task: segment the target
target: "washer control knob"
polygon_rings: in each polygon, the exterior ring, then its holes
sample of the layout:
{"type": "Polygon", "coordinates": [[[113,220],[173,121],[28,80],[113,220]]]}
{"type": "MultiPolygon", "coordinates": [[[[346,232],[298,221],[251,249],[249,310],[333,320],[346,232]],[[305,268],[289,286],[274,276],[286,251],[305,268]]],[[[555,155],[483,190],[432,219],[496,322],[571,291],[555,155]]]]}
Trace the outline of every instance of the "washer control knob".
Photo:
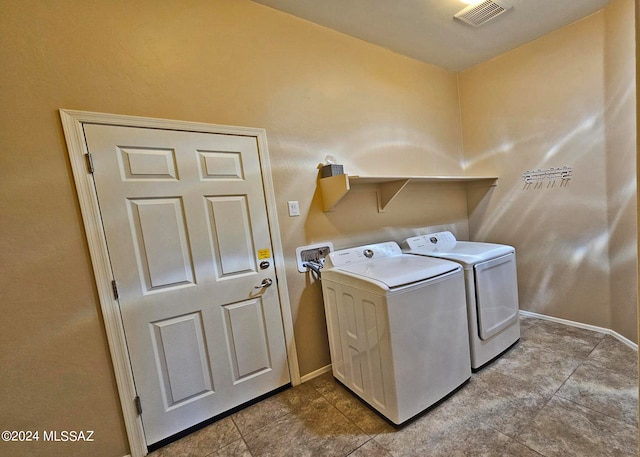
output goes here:
{"type": "Polygon", "coordinates": [[[367,249],[363,251],[364,255],[364,256],[368,258],[372,258],[374,254],[374,251],[370,249],[367,249]]]}
{"type": "Polygon", "coordinates": [[[434,236],[430,238],[430,242],[434,244],[436,244],[438,241],[437,237],[434,236]]]}

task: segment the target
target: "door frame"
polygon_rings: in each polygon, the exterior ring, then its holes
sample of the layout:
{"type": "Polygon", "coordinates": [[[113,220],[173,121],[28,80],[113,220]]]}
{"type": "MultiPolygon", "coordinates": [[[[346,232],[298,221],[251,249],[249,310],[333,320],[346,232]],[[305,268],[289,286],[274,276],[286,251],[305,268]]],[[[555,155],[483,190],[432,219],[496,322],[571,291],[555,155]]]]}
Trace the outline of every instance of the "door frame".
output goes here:
{"type": "Polygon", "coordinates": [[[114,297],[112,286],[113,277],[93,176],[88,167],[88,152],[84,135],[83,124],[87,123],[118,126],[124,126],[205,133],[236,135],[254,137],[257,143],[269,226],[270,226],[274,265],[276,273],[291,383],[295,386],[301,382],[293,328],[293,322],[286,278],[284,257],[277,214],[277,210],[265,129],[241,127],[133,116],[60,109],[60,115],[83,221],[113,366],[132,457],[147,455],[147,445],[141,419],[137,412],[135,403],[136,391],[118,302],[114,297]]]}

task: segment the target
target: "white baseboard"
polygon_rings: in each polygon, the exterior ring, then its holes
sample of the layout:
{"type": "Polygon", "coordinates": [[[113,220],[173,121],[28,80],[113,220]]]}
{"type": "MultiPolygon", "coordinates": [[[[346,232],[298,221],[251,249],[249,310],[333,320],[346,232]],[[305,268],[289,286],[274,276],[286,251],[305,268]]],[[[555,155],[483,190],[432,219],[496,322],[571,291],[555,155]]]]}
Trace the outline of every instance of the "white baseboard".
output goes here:
{"type": "Polygon", "coordinates": [[[329,364],[319,369],[305,375],[300,378],[301,382],[302,383],[303,383],[321,375],[328,372],[332,370],[332,368],[331,364],[329,364]]]}
{"type": "Polygon", "coordinates": [[[571,326],[585,329],[610,335],[617,339],[629,347],[637,351],[639,345],[616,332],[612,330],[596,326],[554,317],[536,313],[522,310],[518,311],[522,316],[531,317],[547,320],[571,326]]]}

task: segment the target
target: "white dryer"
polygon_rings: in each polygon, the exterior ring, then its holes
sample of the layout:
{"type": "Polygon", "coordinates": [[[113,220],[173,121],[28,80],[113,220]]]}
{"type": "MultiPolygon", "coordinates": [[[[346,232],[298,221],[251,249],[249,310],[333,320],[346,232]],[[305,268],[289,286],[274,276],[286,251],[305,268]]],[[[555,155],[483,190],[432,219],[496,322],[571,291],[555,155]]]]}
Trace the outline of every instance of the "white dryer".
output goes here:
{"type": "Polygon", "coordinates": [[[394,424],[401,424],[438,402],[466,382],[471,375],[463,275],[460,265],[449,261],[403,254],[397,243],[388,242],[335,251],[327,255],[322,273],[322,286],[334,377],[394,424]]]}
{"type": "Polygon", "coordinates": [[[446,231],[417,236],[407,239],[402,244],[404,252],[414,254],[452,260],[462,265],[464,270],[467,304],[472,371],[476,371],[500,356],[515,344],[520,339],[519,310],[515,249],[511,246],[499,244],[463,241],[457,241],[452,232],[446,231]]]}

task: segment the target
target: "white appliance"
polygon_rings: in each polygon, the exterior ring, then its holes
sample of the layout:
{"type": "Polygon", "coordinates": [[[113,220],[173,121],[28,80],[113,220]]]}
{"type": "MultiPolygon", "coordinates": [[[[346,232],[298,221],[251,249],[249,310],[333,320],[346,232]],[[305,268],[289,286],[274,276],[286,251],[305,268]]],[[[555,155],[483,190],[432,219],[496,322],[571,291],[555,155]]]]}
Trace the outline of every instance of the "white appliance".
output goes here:
{"type": "Polygon", "coordinates": [[[327,256],[322,271],[322,285],[334,377],[394,424],[402,424],[445,397],[467,381],[471,375],[463,275],[460,265],[448,261],[403,254],[397,243],[387,242],[334,251],[327,256]]]}
{"type": "Polygon", "coordinates": [[[476,371],[500,356],[520,339],[519,310],[515,249],[509,245],[463,241],[457,241],[452,232],[446,231],[417,236],[407,239],[402,243],[404,252],[424,256],[428,256],[451,260],[463,265],[464,271],[468,316],[469,337],[472,370],[476,371]]]}

